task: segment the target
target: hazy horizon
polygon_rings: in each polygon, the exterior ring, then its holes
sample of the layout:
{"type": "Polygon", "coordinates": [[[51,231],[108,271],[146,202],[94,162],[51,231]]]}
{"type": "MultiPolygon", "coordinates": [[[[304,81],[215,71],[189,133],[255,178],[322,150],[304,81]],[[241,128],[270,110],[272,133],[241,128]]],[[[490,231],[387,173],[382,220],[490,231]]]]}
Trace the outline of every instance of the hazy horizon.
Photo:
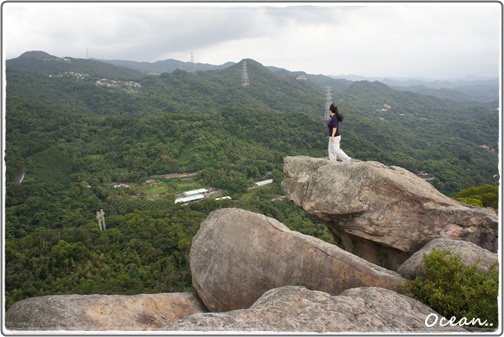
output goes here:
{"type": "MultiPolygon", "coordinates": [[[[425,77],[426,76],[408,77],[382,76],[367,76],[364,74],[315,74],[309,73],[301,69],[297,70],[286,69],[277,65],[264,64],[258,60],[253,60],[267,67],[272,67],[284,69],[293,72],[304,72],[310,75],[321,75],[333,78],[338,78],[349,79],[354,78],[354,80],[358,80],[358,78],[369,79],[384,79],[402,81],[412,80],[430,82],[442,81],[487,80],[499,79],[501,75],[491,76],[480,76],[469,74],[460,77],[437,79],[425,77]]],[[[71,55],[63,55],[65,56],[51,54],[43,50],[27,50],[19,55],[7,60],[11,60],[17,58],[26,53],[31,52],[43,52],[59,58],[64,58],[68,57],[78,59],[85,59],[101,61],[121,61],[153,64],[166,61],[171,61],[189,63],[191,61],[186,61],[170,58],[172,59],[166,59],[154,61],[135,61],[127,58],[123,59],[113,59],[89,58],[75,57],[71,55]]],[[[242,60],[234,61],[230,60],[219,64],[204,63],[195,61],[196,64],[204,64],[214,66],[221,66],[227,63],[237,64],[242,60]]],[[[245,59],[253,59],[251,58],[245,57],[245,59]]]]}

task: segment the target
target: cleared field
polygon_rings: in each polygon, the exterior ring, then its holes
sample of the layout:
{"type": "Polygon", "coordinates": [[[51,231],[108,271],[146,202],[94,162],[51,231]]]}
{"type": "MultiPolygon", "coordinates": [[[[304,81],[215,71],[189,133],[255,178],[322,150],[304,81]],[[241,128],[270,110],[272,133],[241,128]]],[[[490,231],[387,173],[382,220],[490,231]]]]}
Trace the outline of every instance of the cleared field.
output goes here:
{"type": "Polygon", "coordinates": [[[209,188],[198,183],[194,177],[176,178],[171,177],[170,179],[162,178],[150,179],[143,183],[130,184],[130,188],[134,190],[136,194],[142,196],[148,200],[155,200],[163,198],[170,198],[174,200],[176,195],[191,190],[203,188],[209,188]]]}

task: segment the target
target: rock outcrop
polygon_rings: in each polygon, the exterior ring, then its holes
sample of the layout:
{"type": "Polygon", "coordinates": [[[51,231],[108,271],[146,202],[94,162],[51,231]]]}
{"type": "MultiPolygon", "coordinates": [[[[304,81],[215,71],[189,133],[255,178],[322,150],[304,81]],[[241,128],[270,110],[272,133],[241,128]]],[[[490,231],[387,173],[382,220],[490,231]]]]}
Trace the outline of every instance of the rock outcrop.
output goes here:
{"type": "Polygon", "coordinates": [[[405,280],[396,273],[375,265],[344,250],[316,238],[292,231],[275,219],[241,209],[229,208],[214,211],[202,222],[199,230],[193,239],[190,255],[190,261],[193,285],[200,299],[210,311],[217,312],[248,308],[265,292],[271,289],[287,285],[298,285],[336,295],[349,288],[364,286],[374,286],[394,290],[405,280]]]}
{"type": "Polygon", "coordinates": [[[348,251],[376,264],[395,270],[414,253],[434,238],[443,237],[471,242],[492,252],[497,252],[498,218],[494,210],[475,207],[461,203],[440,193],[429,183],[412,173],[400,167],[386,166],[377,162],[360,162],[356,161],[348,163],[331,162],[326,159],[300,156],[302,157],[285,157],[284,162],[284,179],[282,186],[287,198],[306,211],[322,220],[348,251]]]}
{"type": "Polygon", "coordinates": [[[8,330],[54,331],[59,330],[86,331],[109,331],[113,330],[126,331],[137,331],[156,330],[191,314],[208,311],[194,293],[162,293],[160,294],[147,294],[127,296],[123,295],[55,295],[29,298],[15,303],[6,313],[5,324],[8,330]]]}
{"type": "Polygon", "coordinates": [[[349,289],[336,296],[332,296],[324,292],[311,290],[298,286],[286,286],[273,289],[265,293],[248,309],[233,310],[226,313],[205,313],[191,315],[159,330],[168,331],[231,331],[262,332],[335,333],[339,332],[364,333],[427,333],[444,332],[461,333],[468,332],[461,327],[448,325],[443,327],[438,324],[430,327],[436,316],[438,322],[442,319],[438,314],[428,307],[413,299],[382,288],[366,287],[349,289]],[[426,324],[426,317],[432,318],[426,324]]]}
{"type": "Polygon", "coordinates": [[[410,279],[414,279],[418,276],[425,277],[425,273],[423,256],[435,248],[440,251],[449,250],[452,255],[456,255],[460,257],[462,262],[467,265],[471,265],[478,262],[478,269],[487,272],[492,264],[498,261],[498,255],[476,245],[470,242],[458,240],[454,240],[443,238],[436,238],[428,243],[415,253],[398,268],[398,273],[404,277],[410,279]]]}

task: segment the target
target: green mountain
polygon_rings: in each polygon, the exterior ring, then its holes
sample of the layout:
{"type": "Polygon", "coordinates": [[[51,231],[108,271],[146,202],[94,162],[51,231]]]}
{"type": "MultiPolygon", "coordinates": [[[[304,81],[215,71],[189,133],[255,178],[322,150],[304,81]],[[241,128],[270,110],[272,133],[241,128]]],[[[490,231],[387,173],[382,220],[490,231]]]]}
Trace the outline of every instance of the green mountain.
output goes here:
{"type": "Polygon", "coordinates": [[[498,148],[499,114],[491,104],[449,101],[416,93],[395,90],[380,82],[352,81],[269,68],[249,58],[224,69],[194,72],[179,70],[155,76],[94,60],[60,59],[42,52],[30,52],[6,62],[6,188],[5,211],[6,263],[6,306],[25,297],[62,293],[96,293],[121,294],[184,291],[191,287],[188,257],[192,237],[209,212],[220,207],[239,207],[272,216],[295,230],[331,241],[331,236],[323,225],[281,198],[283,157],[292,155],[327,156],[327,127],[324,118],[326,87],[331,87],[333,98],[344,115],[342,147],[351,157],[401,166],[414,172],[425,171],[439,190],[450,196],[469,186],[496,185],[493,177],[498,171],[498,155],[481,147],[498,148]],[[177,194],[195,188],[211,188],[233,199],[222,201],[210,199],[184,206],[173,203],[177,194]],[[94,213],[101,209],[106,213],[107,231],[99,231],[94,213]],[[249,190],[251,182],[272,178],[274,183],[263,188],[249,190]],[[191,178],[163,179],[157,175],[191,173],[191,178]],[[242,87],[243,64],[246,60],[250,84],[242,87]]]}
{"type": "MultiPolygon", "coordinates": [[[[345,135],[345,146],[354,157],[403,166],[413,171],[429,171],[436,175],[438,164],[433,162],[437,158],[442,158],[445,166],[455,171],[479,161],[481,167],[474,167],[475,171],[459,176],[454,188],[445,189],[446,177],[434,182],[439,189],[449,194],[457,193],[459,189],[476,184],[489,183],[496,172],[496,155],[481,149],[480,145],[488,145],[494,149],[498,147],[498,112],[489,105],[472,102],[456,102],[410,92],[397,91],[380,82],[357,81],[353,82],[321,76],[306,76],[306,80],[299,80],[300,72],[293,73],[279,69],[269,69],[250,59],[224,69],[193,73],[180,70],[160,75],[143,75],[134,82],[122,80],[130,70],[90,60],[77,60],[70,63],[41,52],[29,52],[7,62],[8,96],[8,131],[20,122],[24,131],[35,114],[55,114],[57,120],[64,119],[67,114],[76,114],[70,118],[81,120],[86,116],[128,116],[136,118],[170,114],[221,116],[226,110],[233,109],[248,115],[261,114],[261,119],[246,127],[264,129],[269,127],[276,128],[272,133],[279,135],[284,133],[277,119],[277,113],[286,119],[309,118],[311,124],[316,125],[315,137],[325,137],[324,112],[326,87],[334,87],[333,98],[347,117],[341,127],[345,135]],[[93,68],[95,73],[86,78],[47,76],[48,72],[58,74],[68,70],[69,64],[77,74],[93,68]],[[241,87],[242,65],[246,61],[251,85],[241,87]],[[30,104],[30,109],[11,108],[13,103],[30,104]],[[107,82],[97,85],[98,80],[109,77],[107,82]],[[40,67],[41,62],[47,62],[51,67],[40,67]],[[114,78],[113,73],[122,74],[114,78]]],[[[251,135],[250,141],[261,143],[262,134],[251,135]]],[[[19,168],[8,166],[9,178],[19,168]]],[[[319,155],[326,147],[316,141],[319,155]]],[[[292,129],[288,137],[297,138],[292,129]]],[[[310,148],[314,145],[307,142],[303,148],[310,148]]],[[[53,118],[47,118],[46,124],[50,124],[53,118]]],[[[145,171],[146,175],[160,172],[145,171]]],[[[241,124],[238,118],[234,123],[241,124]]]]}
{"type": "Polygon", "coordinates": [[[131,80],[138,79],[146,75],[139,71],[107,64],[102,62],[68,57],[60,58],[41,51],[29,51],[14,59],[6,60],[6,65],[8,69],[28,71],[54,76],[60,76],[64,77],[75,76],[74,74],[81,74],[82,79],[97,78],[103,78],[126,79],[131,80]]]}

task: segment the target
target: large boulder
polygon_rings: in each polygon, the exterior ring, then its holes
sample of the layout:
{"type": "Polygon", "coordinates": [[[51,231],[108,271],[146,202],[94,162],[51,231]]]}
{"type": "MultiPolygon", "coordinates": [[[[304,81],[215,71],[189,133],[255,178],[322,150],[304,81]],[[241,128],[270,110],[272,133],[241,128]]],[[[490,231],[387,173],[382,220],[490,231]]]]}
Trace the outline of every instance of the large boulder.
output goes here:
{"type": "Polygon", "coordinates": [[[348,163],[332,162],[326,159],[302,156],[298,157],[285,157],[284,162],[284,178],[282,186],[287,198],[306,211],[322,220],[341,242],[347,250],[372,262],[395,271],[409,257],[432,239],[442,237],[471,242],[492,252],[497,252],[498,218],[494,210],[475,207],[461,203],[442,194],[429,183],[416,175],[402,168],[394,166],[386,166],[377,162],[362,162],[356,161],[348,163]]]}
{"type": "Polygon", "coordinates": [[[450,251],[452,255],[460,256],[462,262],[468,266],[478,262],[478,269],[487,273],[491,265],[498,261],[498,255],[476,245],[470,242],[458,240],[454,240],[443,238],[436,238],[428,243],[415,253],[398,268],[398,273],[404,277],[410,279],[414,279],[417,277],[425,277],[424,261],[423,257],[434,249],[441,251],[446,250],[450,251]]]}
{"type": "Polygon", "coordinates": [[[396,273],[375,265],[342,249],[318,239],[290,230],[276,219],[241,209],[227,208],[214,211],[202,222],[199,230],[193,239],[190,255],[190,263],[193,285],[200,299],[210,311],[217,312],[248,308],[265,292],[271,289],[287,285],[299,285],[336,295],[349,288],[364,286],[376,286],[394,290],[405,280],[396,273]]]}
{"type": "Polygon", "coordinates": [[[325,292],[310,290],[300,286],[286,286],[270,290],[261,297],[248,309],[235,310],[224,313],[210,313],[194,314],[161,329],[163,331],[190,331],[207,332],[211,331],[260,332],[335,333],[339,332],[358,333],[449,333],[463,333],[468,331],[459,326],[441,326],[439,322],[448,322],[441,316],[425,305],[413,299],[382,288],[366,287],[349,289],[336,296],[332,296],[325,292]]]}
{"type": "Polygon", "coordinates": [[[33,331],[48,330],[78,330],[82,331],[129,330],[133,331],[156,330],[191,314],[208,311],[194,293],[159,293],[161,294],[121,295],[53,295],[29,298],[15,303],[6,313],[5,322],[7,330],[29,330],[33,331]]]}

